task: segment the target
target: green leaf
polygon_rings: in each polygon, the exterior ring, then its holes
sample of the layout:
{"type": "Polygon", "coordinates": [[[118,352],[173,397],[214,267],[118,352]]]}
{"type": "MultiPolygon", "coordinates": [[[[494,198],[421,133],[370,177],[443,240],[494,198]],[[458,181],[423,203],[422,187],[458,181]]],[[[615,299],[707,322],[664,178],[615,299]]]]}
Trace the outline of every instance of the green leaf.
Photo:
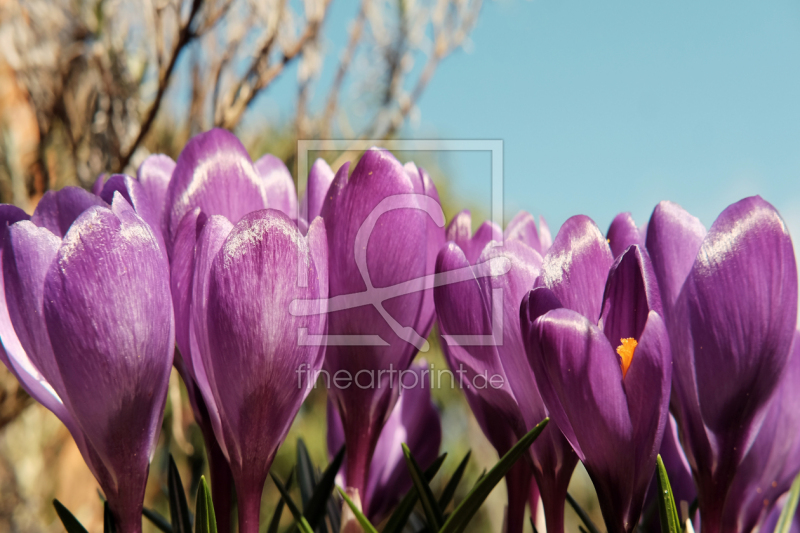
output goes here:
{"type": "Polygon", "coordinates": [[[469,450],[458,466],[439,499],[439,508],[444,511],[447,507],[455,494],[456,489],[462,478],[471,454],[469,450]]]}
{"type": "Polygon", "coordinates": [[[53,504],[58,515],[67,532],[68,533],[88,533],[87,531],[67,508],[58,500],[54,498],[53,504]]]}
{"type": "Polygon", "coordinates": [[[299,438],[297,442],[297,477],[298,485],[300,489],[303,510],[307,509],[308,502],[311,498],[317,483],[317,478],[315,469],[312,463],[306,446],[303,439],[299,438]]]}
{"type": "Polygon", "coordinates": [[[443,523],[443,519],[441,511],[428,483],[425,479],[422,471],[417,462],[412,455],[407,445],[403,442],[401,445],[412,480],[415,486],[428,522],[428,527],[433,531],[438,531],[443,523]]]}
{"type": "Polygon", "coordinates": [[[574,510],[588,530],[588,533],[601,533],[597,527],[593,522],[586,511],[584,511],[573,497],[568,493],[567,493],[566,497],[567,501],[574,510]]]}
{"type": "Polygon", "coordinates": [[[303,514],[312,529],[316,530],[323,521],[326,511],[328,501],[335,485],[335,479],[343,460],[346,447],[342,446],[317,483],[307,503],[304,504],[304,510],[303,514]]]}
{"type": "Polygon", "coordinates": [[[170,514],[172,528],[174,533],[191,533],[191,521],[187,501],[181,479],[177,467],[171,454],[170,453],[168,468],[168,490],[170,514]]]}
{"type": "Polygon", "coordinates": [[[293,516],[298,527],[302,533],[313,533],[313,530],[289,494],[287,490],[278,478],[274,474],[270,473],[271,476],[282,497],[293,516]]]}
{"type": "MultiPolygon", "coordinates": [[[[285,503],[281,496],[277,504],[268,528],[267,533],[277,533],[279,528],[280,521],[285,503]]],[[[287,491],[290,490],[294,479],[294,471],[292,471],[289,476],[285,487],[287,491]]]]}
{"type": "Polygon", "coordinates": [[[116,533],[116,526],[114,522],[113,514],[111,512],[107,501],[104,501],[104,533],[116,533]]]}
{"type": "Polygon", "coordinates": [[[779,519],[774,533],[789,533],[800,498],[800,473],[795,478],[792,484],[782,511],[779,517],[779,519]]]}
{"type": "Polygon", "coordinates": [[[513,465],[528,449],[547,425],[550,418],[546,418],[520,439],[476,485],[448,518],[439,533],[459,533],[464,530],[469,522],[496,485],[500,482],[513,465]]]}
{"type": "Polygon", "coordinates": [[[339,488],[339,491],[347,504],[349,506],[365,533],[378,533],[377,530],[370,522],[367,518],[356,505],[349,497],[342,488],[339,488]]]}
{"type": "Polygon", "coordinates": [[[666,470],[660,455],[657,455],[658,506],[661,528],[662,533],[682,533],[682,529],[678,512],[671,487],[666,470]]]}
{"type": "Polygon", "coordinates": [[[160,514],[154,510],[146,508],[143,508],[142,514],[161,531],[164,533],[173,533],[172,527],[168,521],[160,514]]]}
{"type": "Polygon", "coordinates": [[[217,533],[217,526],[213,504],[211,497],[210,491],[204,476],[201,476],[196,500],[195,517],[196,524],[195,529],[195,533],[217,533]]]}
{"type": "MultiPolygon", "coordinates": [[[[397,506],[383,529],[383,533],[401,533],[405,527],[418,499],[418,494],[416,488],[412,487],[397,506]]],[[[439,470],[441,466],[446,458],[446,453],[438,457],[434,462],[425,472],[425,478],[429,483],[439,470]]]]}

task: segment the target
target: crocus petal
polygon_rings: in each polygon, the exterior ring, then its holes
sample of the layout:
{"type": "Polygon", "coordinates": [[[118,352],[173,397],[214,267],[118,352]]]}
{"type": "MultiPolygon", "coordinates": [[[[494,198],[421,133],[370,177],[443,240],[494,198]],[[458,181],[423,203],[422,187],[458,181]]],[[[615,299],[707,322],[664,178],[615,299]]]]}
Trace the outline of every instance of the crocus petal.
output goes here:
{"type": "Polygon", "coordinates": [[[27,358],[33,366],[25,368],[26,372],[34,375],[41,373],[47,383],[54,388],[58,395],[63,395],[63,385],[47,332],[43,311],[44,307],[44,280],[58,252],[62,241],[47,229],[38,227],[29,221],[21,221],[9,228],[6,242],[3,248],[3,272],[7,310],[22,352],[18,356],[17,364],[25,365],[27,358]]]}
{"type": "Polygon", "coordinates": [[[593,221],[585,216],[580,215],[569,218],[560,229],[552,246],[544,257],[541,276],[536,284],[551,289],[565,307],[576,311],[594,322],[599,318],[603,293],[609,269],[613,263],[613,257],[607,242],[593,221]]]}
{"type": "Polygon", "coordinates": [[[788,357],[797,321],[797,270],[792,243],[783,220],[774,208],[759,197],[751,197],[729,206],[716,220],[704,241],[691,272],[687,305],[693,339],[695,364],[701,412],[707,426],[717,432],[741,432],[740,427],[746,427],[774,390],[788,357]]]}
{"type": "Polygon", "coordinates": [[[99,196],[102,191],[105,182],[108,177],[108,173],[100,173],[97,177],[91,188],[91,193],[97,196],[99,196]]]}
{"type": "Polygon", "coordinates": [[[553,243],[551,232],[543,216],[539,216],[539,236],[541,248],[541,254],[544,256],[549,250],[553,243]]]}
{"type": "Polygon", "coordinates": [[[320,215],[322,210],[322,206],[335,175],[335,174],[328,164],[322,159],[317,159],[312,166],[309,172],[308,180],[305,193],[300,206],[300,217],[310,222],[320,215]]]}
{"type": "Polygon", "coordinates": [[[162,235],[165,239],[167,229],[163,226],[166,207],[167,190],[176,164],[169,156],[162,154],[154,154],[147,157],[141,164],[137,170],[137,178],[146,192],[155,211],[160,224],[162,235]]]}
{"type": "Polygon", "coordinates": [[[779,387],[771,399],[766,416],[750,449],[737,469],[736,476],[727,495],[724,517],[727,521],[723,530],[739,533],[752,531],[759,521],[764,518],[768,508],[784,493],[788,491],[795,475],[800,469],[800,442],[798,438],[800,431],[800,397],[797,393],[797,385],[800,381],[800,332],[795,332],[794,341],[791,355],[779,387]]]}
{"type": "Polygon", "coordinates": [[[39,202],[30,220],[37,226],[46,228],[58,237],[62,239],[71,225],[79,215],[92,206],[103,206],[107,207],[107,203],[99,197],[79,187],[68,186],[56,191],[47,191],[39,202]]]}
{"type": "Polygon", "coordinates": [[[171,288],[176,324],[176,342],[190,378],[194,374],[190,340],[191,307],[195,264],[195,248],[200,234],[208,217],[203,214],[199,207],[195,209],[185,215],[179,226],[175,235],[171,267],[171,288]]]}
{"type": "Polygon", "coordinates": [[[217,434],[218,440],[224,440],[238,492],[245,494],[255,490],[259,495],[273,458],[308,390],[308,380],[321,365],[318,346],[303,346],[298,343],[300,328],[307,328],[312,335],[324,331],[325,315],[294,316],[288,312],[290,304],[295,299],[315,299],[319,297],[318,273],[307,244],[292,221],[281,212],[269,209],[248,214],[234,226],[214,259],[208,274],[208,297],[204,326],[207,330],[208,345],[206,350],[201,344],[201,355],[213,397],[206,400],[216,404],[222,419],[222,434],[217,434]],[[297,272],[301,262],[308,271],[307,287],[298,287],[297,272]],[[309,368],[304,383],[295,384],[294,380],[303,364],[309,368]],[[292,382],[287,384],[287,376],[292,376],[292,382]]]}
{"type": "Polygon", "coordinates": [[[222,215],[215,215],[208,218],[198,236],[194,256],[194,273],[192,277],[192,291],[190,307],[189,338],[191,363],[194,378],[206,404],[210,421],[218,442],[225,456],[230,460],[223,435],[222,419],[206,369],[205,359],[211,357],[208,334],[208,330],[206,326],[208,299],[209,275],[215,258],[233,228],[232,224],[222,215]]]}
{"type": "Polygon", "coordinates": [[[474,264],[488,243],[493,240],[498,241],[502,240],[503,232],[497,225],[490,221],[484,221],[473,236],[471,230],[471,215],[469,210],[463,210],[452,219],[445,232],[445,240],[455,242],[462,250],[470,264],[474,264]]]}
{"type": "Polygon", "coordinates": [[[610,271],[604,295],[600,324],[611,344],[621,343],[622,339],[633,338],[638,341],[643,331],[651,310],[662,314],[662,308],[658,286],[650,261],[645,252],[637,245],[633,245],[618,257],[610,271]]]}
{"type": "Polygon", "coordinates": [[[649,313],[624,381],[626,395],[633,431],[633,441],[635,445],[635,455],[627,461],[634,461],[635,475],[632,493],[632,507],[629,511],[631,517],[638,519],[645,498],[646,490],[654,472],[656,459],[661,443],[667,421],[672,375],[671,354],[668,334],[662,318],[652,309],[649,313]]]}
{"type": "Polygon", "coordinates": [[[539,253],[543,253],[534,217],[529,213],[521,210],[508,224],[504,233],[504,239],[517,240],[522,242],[539,253]]]}
{"type": "Polygon", "coordinates": [[[271,154],[266,154],[254,163],[254,167],[265,183],[269,207],[280,210],[292,220],[298,220],[298,205],[295,187],[291,174],[283,161],[271,154]]]}
{"type": "Polygon", "coordinates": [[[139,181],[129,176],[121,174],[114,174],[107,181],[100,195],[102,199],[111,204],[115,193],[120,193],[125,200],[133,207],[135,211],[145,222],[149,224],[162,247],[162,249],[166,250],[161,229],[161,208],[156,204],[154,204],[151,197],[139,181]]]}
{"type": "Polygon", "coordinates": [[[174,347],[174,327],[166,259],[152,231],[118,195],[110,210],[94,207],[82,214],[71,227],[44,282],[44,316],[56,361],[63,380],[64,400],[82,431],[113,477],[113,486],[104,486],[109,498],[128,498],[141,503],[148,465],[160,427],[174,347]]]}
{"type": "Polygon", "coordinates": [[[633,244],[644,246],[644,242],[632,216],[629,212],[624,212],[616,216],[612,222],[607,233],[607,237],[613,256],[618,257],[633,244]]]}
{"type": "Polygon", "coordinates": [[[247,213],[268,207],[266,184],[256,171],[244,146],[232,133],[217,128],[194,137],[186,144],[179,157],[168,188],[165,218],[165,226],[168,231],[167,246],[171,250],[175,232],[186,213],[199,206],[208,215],[222,215],[234,223],[247,213]]]}
{"type": "Polygon", "coordinates": [[[647,228],[646,248],[650,256],[659,285],[667,324],[671,324],[673,308],[686,278],[691,269],[706,233],[705,228],[696,217],[692,216],[677,204],[663,200],[654,210],[647,228]]]}

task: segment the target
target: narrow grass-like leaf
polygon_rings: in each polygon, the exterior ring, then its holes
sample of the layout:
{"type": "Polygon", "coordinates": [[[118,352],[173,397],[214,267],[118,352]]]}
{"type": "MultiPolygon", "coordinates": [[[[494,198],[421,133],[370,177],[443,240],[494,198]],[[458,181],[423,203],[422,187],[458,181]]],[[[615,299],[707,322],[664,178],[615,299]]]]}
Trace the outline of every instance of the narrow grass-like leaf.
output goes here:
{"type": "Polygon", "coordinates": [[[661,528],[662,533],[681,533],[682,529],[678,512],[671,487],[666,470],[660,455],[657,455],[657,471],[658,493],[657,498],[661,528]]]}
{"type": "Polygon", "coordinates": [[[343,489],[340,486],[338,489],[347,504],[355,516],[365,533],[378,533],[377,529],[376,529],[358,507],[349,497],[343,489]]]}
{"type": "Polygon", "coordinates": [[[58,500],[54,498],[53,504],[58,515],[67,532],[68,533],[88,533],[84,527],[64,505],[58,500]]]}
{"type": "Polygon", "coordinates": [[[186,497],[178,469],[171,454],[170,453],[168,467],[168,494],[171,524],[174,533],[191,533],[191,521],[186,497]]]}
{"type": "MultiPolygon", "coordinates": [[[[418,499],[418,495],[415,487],[412,487],[397,506],[384,527],[383,533],[401,533],[405,527],[414,508],[418,499]]],[[[439,470],[441,466],[446,458],[446,453],[437,458],[434,462],[425,472],[425,478],[429,483],[439,470]]]]}
{"type": "Polygon", "coordinates": [[[270,475],[279,491],[282,497],[294,518],[298,529],[303,533],[313,533],[313,530],[290,495],[289,495],[287,490],[278,478],[274,474],[270,473],[270,475]]]}
{"type": "Polygon", "coordinates": [[[195,533],[217,533],[217,526],[213,504],[209,487],[203,475],[200,480],[197,496],[195,514],[196,527],[195,528],[195,533]]]}
{"type": "Polygon", "coordinates": [[[116,533],[116,524],[115,524],[112,512],[111,513],[107,500],[104,503],[104,533],[116,533]]]}
{"type": "MultiPolygon", "coordinates": [[[[267,530],[267,533],[277,533],[279,528],[280,521],[285,503],[282,497],[281,497],[276,505],[274,513],[267,530]]],[[[286,490],[289,491],[292,486],[294,478],[294,469],[290,473],[285,486],[286,490]]]]}
{"type": "Polygon", "coordinates": [[[342,446],[319,480],[316,484],[310,497],[304,505],[303,515],[307,520],[312,529],[316,530],[323,521],[325,516],[328,501],[335,485],[335,479],[343,460],[346,447],[342,446]]]}
{"type": "Polygon", "coordinates": [[[172,527],[165,517],[160,514],[154,510],[146,508],[143,508],[142,514],[158,529],[164,533],[173,533],[172,527]]]}
{"type": "Polygon", "coordinates": [[[296,452],[296,458],[297,464],[296,468],[298,485],[300,490],[302,505],[303,509],[305,510],[318,482],[317,475],[306,446],[302,438],[298,438],[296,452]]]}
{"type": "Polygon", "coordinates": [[[600,531],[596,525],[593,522],[586,511],[582,509],[575,499],[568,493],[567,493],[566,497],[567,501],[579,517],[585,526],[589,533],[600,533],[600,531]]]}
{"type": "Polygon", "coordinates": [[[455,494],[455,492],[462,478],[471,454],[469,450],[453,474],[442,493],[439,500],[439,506],[442,511],[446,509],[455,494]]]}
{"type": "Polygon", "coordinates": [[[775,529],[775,533],[789,533],[800,498],[800,473],[795,478],[792,484],[782,511],[775,529]]]}
{"type": "Polygon", "coordinates": [[[458,533],[462,532],[490,493],[516,462],[529,448],[549,422],[549,418],[546,418],[534,428],[521,438],[475,486],[449,517],[438,533],[458,533]]]}
{"type": "Polygon", "coordinates": [[[426,479],[417,462],[412,455],[407,445],[403,442],[401,445],[412,480],[416,489],[428,522],[429,529],[433,531],[438,531],[443,523],[442,513],[426,479]]]}

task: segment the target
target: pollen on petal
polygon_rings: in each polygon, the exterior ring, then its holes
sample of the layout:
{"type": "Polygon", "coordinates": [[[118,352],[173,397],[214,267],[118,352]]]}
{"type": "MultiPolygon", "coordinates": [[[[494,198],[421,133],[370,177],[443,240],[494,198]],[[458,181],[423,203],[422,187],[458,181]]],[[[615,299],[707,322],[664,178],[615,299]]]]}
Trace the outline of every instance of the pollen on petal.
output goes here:
{"type": "Polygon", "coordinates": [[[624,379],[632,361],[635,350],[638,344],[634,338],[625,338],[621,339],[621,343],[616,350],[621,359],[620,365],[623,373],[623,379],[624,379]]]}

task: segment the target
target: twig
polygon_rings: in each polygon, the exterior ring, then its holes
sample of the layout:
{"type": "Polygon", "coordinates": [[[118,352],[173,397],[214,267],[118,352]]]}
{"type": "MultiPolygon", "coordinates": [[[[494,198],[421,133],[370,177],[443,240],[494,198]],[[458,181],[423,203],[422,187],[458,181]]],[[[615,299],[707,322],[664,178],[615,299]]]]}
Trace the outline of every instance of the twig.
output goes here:
{"type": "Polygon", "coordinates": [[[202,5],[203,0],[193,0],[188,20],[181,27],[178,35],[178,39],[166,69],[160,72],[158,88],[155,99],[147,113],[140,127],[137,137],[120,158],[116,171],[122,171],[128,164],[133,154],[149,131],[155,119],[160,107],[178,58],[183,50],[197,35],[192,30],[191,26],[202,5]]]}

